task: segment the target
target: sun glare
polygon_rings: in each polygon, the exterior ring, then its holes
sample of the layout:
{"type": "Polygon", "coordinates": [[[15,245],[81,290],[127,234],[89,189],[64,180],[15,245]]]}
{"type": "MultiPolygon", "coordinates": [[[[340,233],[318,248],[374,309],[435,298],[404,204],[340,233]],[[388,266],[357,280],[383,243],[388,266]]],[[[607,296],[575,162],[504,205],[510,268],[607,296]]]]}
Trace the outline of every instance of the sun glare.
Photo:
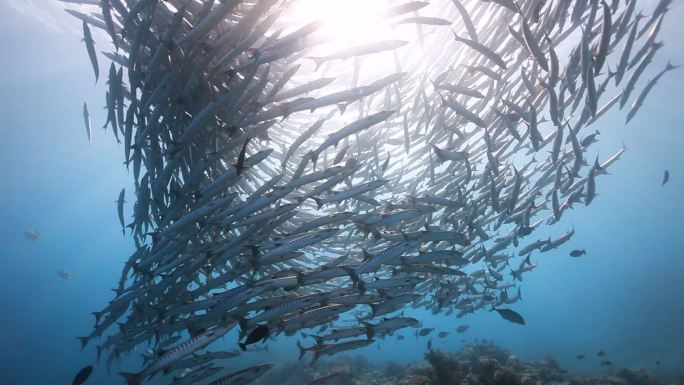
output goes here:
{"type": "Polygon", "coordinates": [[[395,36],[389,24],[383,21],[382,14],[389,4],[388,0],[300,0],[295,2],[288,12],[290,19],[297,24],[305,24],[315,20],[321,20],[321,27],[317,32],[318,36],[329,42],[330,48],[337,49],[360,45],[374,41],[391,39],[395,36]]]}

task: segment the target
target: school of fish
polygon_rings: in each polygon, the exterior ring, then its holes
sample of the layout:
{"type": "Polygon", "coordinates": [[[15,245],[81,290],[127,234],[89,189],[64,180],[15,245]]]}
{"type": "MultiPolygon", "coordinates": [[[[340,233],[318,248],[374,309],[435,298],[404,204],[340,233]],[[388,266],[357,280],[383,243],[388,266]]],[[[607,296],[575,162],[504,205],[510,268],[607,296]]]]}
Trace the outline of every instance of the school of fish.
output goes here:
{"type": "MultiPolygon", "coordinates": [[[[646,10],[638,0],[471,0],[388,1],[376,23],[412,29],[412,40],[370,40],[354,46],[331,45],[331,38],[317,34],[322,21],[299,22],[288,15],[296,0],[63,0],[69,13],[81,20],[87,53],[97,82],[103,57],[108,61],[105,125],[122,145],[126,167],[132,169],[135,192],[120,191],[116,209],[124,234],[130,233],[137,248],[124,265],[113,299],[95,315],[96,323],[90,334],[79,338],[83,346],[97,340],[98,359],[106,354],[109,366],[139,346],[152,350],[140,372],[122,373],[129,385],[137,385],[159,373],[173,373],[173,384],[195,384],[212,378],[211,385],[247,384],[271,369],[270,363],[226,374],[214,362],[241,354],[235,351],[197,353],[234,330],[242,350],[282,334],[314,337],[297,343],[301,355],[310,354],[313,359],[367,346],[404,328],[420,327],[420,321],[400,313],[410,307],[459,318],[480,310],[497,312],[504,320],[525,325],[523,317],[509,307],[521,299],[522,276],[536,267],[532,254],[553,251],[570,240],[575,230],[553,227],[570,208],[589,205],[597,195],[598,183],[626,147],[603,159],[590,159],[590,147],[599,139],[598,119],[616,105],[632,120],[656,82],[676,65],[669,64],[648,81],[644,72],[664,43],[657,36],[672,0],[661,0],[646,10]],[[93,27],[102,31],[112,43],[101,55],[97,52],[93,27]],[[556,236],[534,236],[542,229],[556,236]]],[[[91,117],[84,103],[83,114],[88,140],[92,141],[91,117]]],[[[416,336],[427,336],[433,329],[424,328],[416,336]]],[[[579,248],[571,256],[586,254],[579,248]]]]}

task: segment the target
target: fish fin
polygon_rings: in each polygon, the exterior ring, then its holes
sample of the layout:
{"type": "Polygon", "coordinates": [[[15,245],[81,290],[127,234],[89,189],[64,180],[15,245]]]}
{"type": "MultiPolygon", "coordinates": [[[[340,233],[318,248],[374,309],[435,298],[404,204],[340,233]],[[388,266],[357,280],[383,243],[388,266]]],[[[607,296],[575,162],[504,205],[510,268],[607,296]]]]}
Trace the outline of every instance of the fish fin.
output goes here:
{"type": "Polygon", "coordinates": [[[320,209],[321,208],[323,204],[321,199],[316,197],[312,197],[312,199],[316,202],[317,206],[317,209],[320,209]]]}
{"type": "Polygon", "coordinates": [[[128,385],[140,385],[141,381],[141,374],[139,373],[119,372],[118,374],[124,377],[128,385]]]}
{"type": "Polygon", "coordinates": [[[238,343],[240,349],[244,352],[246,351],[246,345],[243,343],[238,343]]]}
{"type": "Polygon", "coordinates": [[[326,58],[322,57],[307,57],[310,59],[314,62],[316,69],[315,67],[315,71],[318,71],[319,67],[326,61],[326,58]]]}
{"type": "Polygon", "coordinates": [[[75,337],[80,341],[81,345],[81,351],[83,351],[87,344],[89,340],[89,337],[75,337]]]}
{"type": "Polygon", "coordinates": [[[305,355],[306,351],[306,349],[302,346],[300,341],[296,341],[298,342],[296,344],[299,350],[299,356],[298,360],[301,360],[304,355],[305,355]]]}
{"type": "Polygon", "coordinates": [[[244,164],[246,151],[250,138],[247,138],[245,141],[240,153],[239,154],[236,165],[235,166],[236,170],[236,174],[239,176],[242,172],[244,168],[244,164]]]}
{"type": "Polygon", "coordinates": [[[312,336],[314,335],[310,336],[315,340],[317,345],[323,345],[323,343],[324,341],[322,336],[312,336]]]}
{"type": "MultiPolygon", "coordinates": [[[[95,316],[96,322],[96,324],[98,324],[100,319],[103,314],[103,312],[93,312],[91,313],[95,316]]],[[[114,290],[118,295],[118,291],[115,289],[111,289],[114,290]]]]}
{"type": "Polygon", "coordinates": [[[345,113],[347,106],[351,103],[338,103],[337,106],[339,110],[341,115],[345,113]]]}
{"type": "Polygon", "coordinates": [[[316,351],[318,352],[315,352],[312,360],[310,364],[310,366],[312,366],[316,363],[320,356],[320,352],[316,351]]]}

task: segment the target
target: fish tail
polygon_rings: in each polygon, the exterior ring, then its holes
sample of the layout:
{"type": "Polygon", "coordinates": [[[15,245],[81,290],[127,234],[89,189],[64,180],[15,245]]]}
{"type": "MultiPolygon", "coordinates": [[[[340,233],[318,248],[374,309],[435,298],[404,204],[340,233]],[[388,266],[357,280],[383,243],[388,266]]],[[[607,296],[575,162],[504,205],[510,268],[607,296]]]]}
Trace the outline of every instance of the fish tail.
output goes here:
{"type": "Polygon", "coordinates": [[[323,204],[321,199],[316,197],[312,197],[312,199],[316,202],[318,210],[319,209],[321,208],[323,204]]]}
{"type": "Polygon", "coordinates": [[[674,65],[670,62],[672,61],[668,61],[665,71],[667,71],[675,69],[681,66],[682,65],[674,65]]]}
{"type": "Polygon", "coordinates": [[[326,61],[326,59],[322,57],[308,57],[314,62],[315,66],[315,71],[318,71],[319,67],[326,61]]]}
{"type": "Polygon", "coordinates": [[[92,313],[94,316],[96,320],[96,324],[98,324],[100,319],[103,314],[103,312],[92,312],[92,313]]]}
{"type": "Polygon", "coordinates": [[[128,385],[140,385],[141,381],[141,374],[139,373],[119,372],[118,374],[124,377],[128,385]]]}
{"type": "Polygon", "coordinates": [[[248,320],[244,318],[240,318],[238,322],[240,326],[241,330],[240,329],[240,334],[242,337],[245,333],[246,335],[247,328],[247,324],[248,320]]]}
{"type": "Polygon", "coordinates": [[[246,345],[243,343],[238,343],[240,349],[244,352],[246,351],[246,345]]]}
{"type": "Polygon", "coordinates": [[[89,341],[89,337],[75,337],[80,341],[81,345],[81,351],[83,351],[89,341]]]}
{"type": "Polygon", "coordinates": [[[312,360],[310,364],[310,366],[312,366],[316,363],[320,356],[320,352],[316,351],[318,352],[315,352],[312,360]]]}
{"type": "Polygon", "coordinates": [[[375,317],[375,316],[377,312],[378,305],[374,304],[369,304],[369,305],[371,308],[371,318],[375,317]]]}
{"type": "Polygon", "coordinates": [[[340,267],[345,270],[345,271],[349,276],[353,283],[361,293],[365,292],[365,284],[360,278],[356,272],[352,267],[346,266],[340,267]]]}
{"type": "Polygon", "coordinates": [[[323,341],[323,337],[319,336],[312,336],[314,335],[310,336],[315,340],[317,345],[323,345],[324,339],[323,341]]]}
{"type": "Polygon", "coordinates": [[[311,158],[313,166],[313,168],[314,170],[317,162],[318,157],[318,153],[314,151],[310,151],[312,152],[309,152],[309,157],[311,158]]]}
{"type": "Polygon", "coordinates": [[[305,354],[306,353],[306,349],[302,346],[300,341],[296,341],[298,342],[296,344],[299,350],[299,355],[298,360],[301,360],[305,354]]]}
{"type": "Polygon", "coordinates": [[[375,333],[373,328],[372,328],[370,324],[366,323],[366,336],[368,340],[371,340],[373,338],[374,334],[375,333]]]}

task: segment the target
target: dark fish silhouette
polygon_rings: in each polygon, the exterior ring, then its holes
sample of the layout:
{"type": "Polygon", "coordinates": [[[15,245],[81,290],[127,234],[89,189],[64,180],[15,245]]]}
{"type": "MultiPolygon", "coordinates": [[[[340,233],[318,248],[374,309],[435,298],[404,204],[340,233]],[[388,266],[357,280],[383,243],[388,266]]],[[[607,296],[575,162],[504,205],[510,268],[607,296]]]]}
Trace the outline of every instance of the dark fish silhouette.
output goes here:
{"type": "Polygon", "coordinates": [[[573,257],[579,257],[583,255],[586,255],[586,250],[584,249],[575,249],[570,252],[570,255],[573,257]]]}
{"type": "Polygon", "coordinates": [[[257,325],[251,332],[247,337],[246,341],[243,343],[237,343],[242,351],[246,351],[246,346],[252,344],[253,344],[266,339],[269,335],[269,329],[267,325],[257,325]]]}
{"type": "Polygon", "coordinates": [[[90,364],[79,371],[74,378],[72,382],[72,385],[80,385],[84,383],[90,376],[92,374],[93,368],[90,364]]]}
{"type": "Polygon", "coordinates": [[[662,183],[661,184],[661,185],[665,185],[668,182],[669,178],[669,172],[668,170],[664,170],[664,174],[662,183]]]}
{"type": "Polygon", "coordinates": [[[458,333],[462,333],[466,331],[470,328],[470,325],[461,325],[457,327],[456,330],[458,333]]]}
{"type": "Polygon", "coordinates": [[[606,355],[607,353],[603,351],[598,351],[597,356],[601,357],[606,355]]]}
{"type": "Polygon", "coordinates": [[[491,310],[496,310],[501,317],[511,322],[516,323],[521,325],[525,325],[525,322],[522,316],[518,313],[510,309],[504,309],[494,308],[491,310]]]}
{"type": "Polygon", "coordinates": [[[585,358],[586,357],[585,354],[580,354],[575,357],[580,360],[585,358]]]}

